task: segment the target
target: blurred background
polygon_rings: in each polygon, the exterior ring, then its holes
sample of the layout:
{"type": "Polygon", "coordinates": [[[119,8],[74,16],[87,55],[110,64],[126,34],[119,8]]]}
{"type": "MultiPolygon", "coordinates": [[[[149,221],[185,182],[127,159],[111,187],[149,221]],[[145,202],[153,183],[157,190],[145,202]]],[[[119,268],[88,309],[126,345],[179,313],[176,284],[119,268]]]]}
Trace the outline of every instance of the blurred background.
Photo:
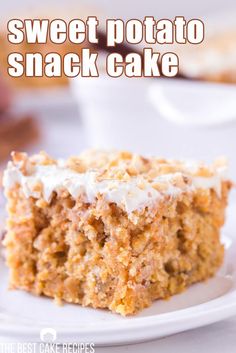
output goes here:
{"type": "MultiPolygon", "coordinates": [[[[71,154],[75,155],[89,147],[125,149],[145,154],[177,158],[199,159],[208,161],[224,154],[230,161],[230,174],[236,179],[236,0],[202,0],[194,1],[182,0],[174,1],[148,0],[144,2],[131,0],[108,1],[110,0],[62,1],[9,0],[0,4],[0,150],[0,166],[4,166],[11,150],[23,150],[32,153],[43,149],[55,157],[65,157],[71,154]],[[179,53],[180,63],[180,76],[173,79],[143,79],[110,78],[104,73],[106,52],[103,29],[105,18],[143,18],[148,15],[157,19],[166,18],[174,19],[178,14],[187,18],[200,18],[206,23],[206,41],[199,46],[176,46],[170,49],[179,53]],[[97,15],[100,21],[100,42],[98,47],[99,53],[100,77],[95,79],[39,78],[28,78],[24,77],[11,79],[7,76],[7,54],[12,51],[27,51],[47,53],[54,50],[63,53],[80,51],[81,47],[67,43],[57,48],[51,43],[44,45],[10,45],[6,39],[6,22],[12,18],[62,18],[66,20],[74,18],[82,18],[90,15],[97,15]]],[[[119,49],[124,54],[135,49],[122,45],[119,49]]],[[[158,51],[168,51],[171,46],[154,48],[158,51]]],[[[135,50],[142,50],[141,45],[135,50]]]]}

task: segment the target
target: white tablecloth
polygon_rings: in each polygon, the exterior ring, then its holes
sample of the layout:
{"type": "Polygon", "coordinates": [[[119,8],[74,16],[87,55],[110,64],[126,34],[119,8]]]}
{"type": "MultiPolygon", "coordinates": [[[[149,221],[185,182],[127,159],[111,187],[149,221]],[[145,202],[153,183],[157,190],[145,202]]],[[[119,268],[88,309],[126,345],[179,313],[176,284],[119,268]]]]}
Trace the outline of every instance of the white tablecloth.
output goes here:
{"type": "MultiPolygon", "coordinates": [[[[139,344],[113,347],[95,347],[95,353],[123,353],[127,352],[132,353],[174,353],[172,352],[195,353],[203,352],[212,353],[235,353],[236,337],[236,317],[230,319],[208,326],[185,332],[161,339],[149,342],[139,344]]],[[[0,343],[9,342],[9,339],[2,337],[0,339],[0,343]]]]}

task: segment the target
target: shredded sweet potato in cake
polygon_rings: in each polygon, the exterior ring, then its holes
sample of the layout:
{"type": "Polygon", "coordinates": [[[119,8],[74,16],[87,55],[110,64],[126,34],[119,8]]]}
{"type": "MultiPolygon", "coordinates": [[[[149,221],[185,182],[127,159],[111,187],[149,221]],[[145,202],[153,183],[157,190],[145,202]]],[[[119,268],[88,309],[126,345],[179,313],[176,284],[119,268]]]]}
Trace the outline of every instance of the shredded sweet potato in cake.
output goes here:
{"type": "MultiPolygon", "coordinates": [[[[37,295],[45,295],[53,298],[96,308],[106,308],[123,315],[133,314],[150,305],[154,299],[167,298],[182,291],[191,284],[213,276],[223,261],[224,249],[220,242],[220,229],[223,224],[228,192],[231,185],[229,181],[222,179],[219,190],[212,187],[192,187],[194,177],[207,178],[213,177],[224,162],[220,161],[210,167],[200,164],[188,165],[182,162],[153,158],[149,159],[126,152],[113,152],[109,153],[92,151],[67,160],[63,166],[78,175],[91,171],[96,171],[94,183],[102,183],[115,192],[112,188],[135,181],[141,193],[150,184],[154,194],[161,195],[156,201],[128,212],[123,205],[107,199],[106,191],[100,192],[89,203],[81,192],[76,198],[70,192],[70,188],[58,187],[52,191],[51,197],[48,201],[44,198],[42,182],[27,184],[31,193],[26,196],[24,188],[19,182],[9,184],[6,190],[8,201],[8,231],[4,241],[7,251],[7,262],[10,269],[10,287],[26,290],[37,295]],[[170,194],[170,186],[175,191],[170,194]],[[113,185],[113,180],[119,184],[113,185]]],[[[26,179],[30,176],[34,176],[37,166],[57,165],[61,164],[44,154],[29,157],[24,154],[14,153],[13,164],[26,179]]],[[[133,198],[128,189],[126,196],[133,198]]]]}

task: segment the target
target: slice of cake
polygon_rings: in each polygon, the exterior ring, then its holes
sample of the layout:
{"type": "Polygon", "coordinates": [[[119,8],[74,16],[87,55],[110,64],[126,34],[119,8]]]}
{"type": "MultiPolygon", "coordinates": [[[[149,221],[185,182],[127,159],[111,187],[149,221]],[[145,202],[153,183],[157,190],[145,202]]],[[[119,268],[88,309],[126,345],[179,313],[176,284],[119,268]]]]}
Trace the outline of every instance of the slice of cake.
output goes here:
{"type": "Polygon", "coordinates": [[[38,295],[44,295],[68,302],[96,308],[107,308],[123,315],[133,314],[148,306],[156,299],[169,297],[182,291],[191,284],[213,276],[223,261],[224,249],[220,241],[220,229],[224,222],[227,197],[231,184],[225,177],[225,163],[219,160],[209,167],[202,163],[198,163],[151,158],[146,158],[126,152],[106,152],[91,151],[76,157],[72,157],[65,161],[55,161],[43,153],[30,157],[23,153],[12,153],[13,161],[9,163],[4,175],[3,181],[8,202],[8,212],[7,233],[4,241],[7,252],[7,263],[10,269],[10,287],[25,290],[38,295]]]}
{"type": "Polygon", "coordinates": [[[235,27],[230,30],[227,30],[221,33],[217,33],[206,38],[203,43],[197,46],[188,45],[182,46],[177,49],[181,63],[180,68],[180,73],[185,77],[194,79],[198,79],[206,81],[224,83],[236,83],[236,29],[235,27]]]}

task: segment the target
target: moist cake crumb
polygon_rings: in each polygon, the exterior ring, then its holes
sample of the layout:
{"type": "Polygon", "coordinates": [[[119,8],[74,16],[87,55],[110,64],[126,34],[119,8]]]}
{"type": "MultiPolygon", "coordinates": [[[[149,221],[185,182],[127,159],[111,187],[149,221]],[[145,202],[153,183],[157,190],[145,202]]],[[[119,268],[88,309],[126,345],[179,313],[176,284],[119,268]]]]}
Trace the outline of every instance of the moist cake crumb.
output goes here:
{"type": "Polygon", "coordinates": [[[7,263],[10,269],[10,288],[25,290],[37,295],[43,295],[55,298],[57,302],[63,301],[99,308],[107,308],[112,311],[124,315],[134,314],[151,304],[156,299],[167,298],[182,291],[193,283],[202,281],[214,275],[223,262],[224,248],[220,241],[220,230],[224,222],[227,198],[231,185],[225,174],[226,165],[224,160],[218,160],[209,166],[197,162],[169,160],[161,158],[147,158],[127,152],[105,152],[92,150],[66,160],[55,160],[44,153],[29,157],[23,153],[12,153],[12,159],[4,173],[3,182],[8,203],[7,233],[4,240],[7,253],[7,263]]]}

